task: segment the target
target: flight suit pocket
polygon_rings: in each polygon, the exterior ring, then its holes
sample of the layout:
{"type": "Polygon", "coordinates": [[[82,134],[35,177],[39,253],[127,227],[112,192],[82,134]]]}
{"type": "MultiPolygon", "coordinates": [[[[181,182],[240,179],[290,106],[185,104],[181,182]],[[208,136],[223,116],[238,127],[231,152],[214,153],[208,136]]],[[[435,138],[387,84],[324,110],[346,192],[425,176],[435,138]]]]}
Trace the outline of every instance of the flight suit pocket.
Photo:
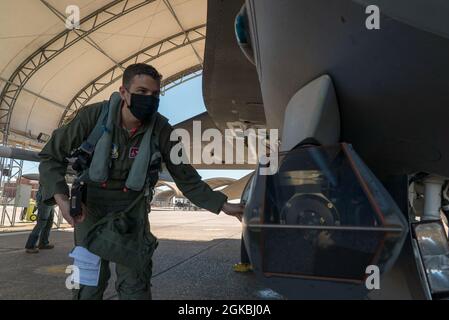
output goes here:
{"type": "Polygon", "coordinates": [[[102,225],[98,225],[89,232],[88,242],[86,244],[88,250],[108,261],[110,261],[130,267],[130,268],[137,267],[142,264],[141,259],[141,253],[139,249],[141,245],[142,241],[139,241],[136,233],[132,232],[125,232],[129,231],[128,226],[124,225],[122,220],[113,220],[102,225]]]}
{"type": "Polygon", "coordinates": [[[151,258],[156,246],[157,240],[151,233],[146,234],[146,227],[139,217],[143,217],[146,213],[144,211],[144,201],[143,197],[139,197],[133,204],[123,211],[107,215],[90,229],[86,238],[84,245],[88,250],[106,260],[114,262],[136,270],[138,273],[145,272],[151,262],[151,258]]]}
{"type": "Polygon", "coordinates": [[[150,255],[151,257],[158,246],[159,245],[158,240],[150,231],[146,231],[144,235],[144,241],[145,245],[143,249],[145,252],[145,253],[150,255]]]}

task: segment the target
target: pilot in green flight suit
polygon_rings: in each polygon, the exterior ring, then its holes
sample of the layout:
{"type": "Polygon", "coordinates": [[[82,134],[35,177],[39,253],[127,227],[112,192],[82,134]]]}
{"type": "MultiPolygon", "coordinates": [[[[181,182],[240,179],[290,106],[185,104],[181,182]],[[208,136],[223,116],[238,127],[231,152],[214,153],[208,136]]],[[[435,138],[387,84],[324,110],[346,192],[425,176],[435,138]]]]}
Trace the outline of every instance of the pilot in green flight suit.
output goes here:
{"type": "Polygon", "coordinates": [[[62,127],[54,131],[52,137],[40,153],[41,161],[39,168],[43,199],[46,204],[58,204],[65,219],[75,227],[75,245],[88,253],[83,256],[96,257],[98,262],[91,260],[82,262],[92,264],[86,268],[90,272],[95,268],[99,269],[99,276],[93,283],[80,280],[80,288],[73,290],[74,299],[102,299],[110,276],[109,261],[115,262],[117,277],[116,288],[120,299],[151,299],[151,289],[152,255],[157,245],[157,240],[151,233],[148,219],[149,205],[156,180],[150,178],[150,172],[158,158],[163,161],[180,190],[194,204],[217,214],[222,211],[231,216],[240,217],[243,210],[242,206],[228,203],[225,195],[220,192],[214,191],[204,182],[193,167],[187,164],[174,165],[170,158],[170,150],[177,142],[169,141],[173,129],[158,111],[161,75],[151,66],[144,64],[135,64],[126,68],[123,75],[123,82],[119,93],[114,93],[109,101],[90,105],[80,110],[74,119],[62,127]],[[91,133],[102,120],[102,116],[105,120],[101,124],[105,131],[96,144],[87,173],[82,214],[76,217],[70,216],[69,191],[65,178],[68,163],[67,158],[86,141],[91,133]],[[106,118],[103,114],[106,107],[108,111],[106,118]]]}

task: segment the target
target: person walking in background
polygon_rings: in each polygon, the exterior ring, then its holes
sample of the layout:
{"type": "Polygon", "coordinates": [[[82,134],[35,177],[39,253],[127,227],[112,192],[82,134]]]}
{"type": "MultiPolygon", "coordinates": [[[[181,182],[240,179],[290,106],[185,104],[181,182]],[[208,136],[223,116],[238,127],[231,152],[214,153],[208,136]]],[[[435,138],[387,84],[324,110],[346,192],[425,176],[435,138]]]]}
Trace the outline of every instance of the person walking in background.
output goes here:
{"type": "Polygon", "coordinates": [[[30,234],[26,243],[25,248],[27,253],[38,253],[40,249],[53,249],[55,246],[49,243],[49,237],[51,229],[53,224],[54,214],[54,206],[47,205],[42,202],[42,197],[41,193],[40,188],[36,194],[37,210],[37,222],[34,228],[30,234]]]}

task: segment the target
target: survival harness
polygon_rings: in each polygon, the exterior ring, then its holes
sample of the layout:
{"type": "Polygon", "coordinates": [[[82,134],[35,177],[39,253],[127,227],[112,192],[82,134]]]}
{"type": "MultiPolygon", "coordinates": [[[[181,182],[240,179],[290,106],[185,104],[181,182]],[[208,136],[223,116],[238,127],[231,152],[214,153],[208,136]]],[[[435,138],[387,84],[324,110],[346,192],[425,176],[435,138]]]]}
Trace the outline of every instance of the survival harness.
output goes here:
{"type": "MultiPolygon", "coordinates": [[[[72,167],[77,173],[70,192],[70,215],[74,217],[81,214],[81,204],[86,198],[86,183],[91,182],[98,182],[105,183],[108,178],[108,172],[111,166],[111,161],[110,156],[112,141],[112,129],[121,104],[121,99],[119,93],[114,92],[109,101],[104,101],[100,115],[94,128],[91,132],[88,137],[69,157],[75,159],[72,165],[72,167]]],[[[153,190],[159,178],[159,171],[161,171],[161,155],[159,149],[159,133],[154,131],[157,116],[155,114],[152,119],[149,126],[142,139],[139,153],[134,161],[126,182],[126,188],[136,191],[140,191],[146,188],[145,193],[147,197],[153,190]],[[146,175],[141,174],[144,170],[148,171],[146,175]],[[150,145],[148,149],[145,144],[150,145]]],[[[167,121],[164,117],[160,117],[164,120],[167,121]]]]}

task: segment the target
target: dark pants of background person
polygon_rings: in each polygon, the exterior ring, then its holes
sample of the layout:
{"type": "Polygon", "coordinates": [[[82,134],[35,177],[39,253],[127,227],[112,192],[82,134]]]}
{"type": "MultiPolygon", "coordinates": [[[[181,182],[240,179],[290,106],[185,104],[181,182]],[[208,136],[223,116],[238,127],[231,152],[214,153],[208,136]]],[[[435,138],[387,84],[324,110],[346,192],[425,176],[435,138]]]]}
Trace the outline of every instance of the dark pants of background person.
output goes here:
{"type": "Polygon", "coordinates": [[[241,263],[245,263],[250,264],[250,261],[246,248],[243,236],[242,235],[241,242],[241,263]]]}
{"type": "Polygon", "coordinates": [[[49,235],[53,224],[54,216],[54,206],[48,206],[44,204],[38,204],[37,222],[29,237],[25,247],[27,249],[31,249],[35,248],[39,239],[39,245],[45,246],[49,244],[49,235]]]}

